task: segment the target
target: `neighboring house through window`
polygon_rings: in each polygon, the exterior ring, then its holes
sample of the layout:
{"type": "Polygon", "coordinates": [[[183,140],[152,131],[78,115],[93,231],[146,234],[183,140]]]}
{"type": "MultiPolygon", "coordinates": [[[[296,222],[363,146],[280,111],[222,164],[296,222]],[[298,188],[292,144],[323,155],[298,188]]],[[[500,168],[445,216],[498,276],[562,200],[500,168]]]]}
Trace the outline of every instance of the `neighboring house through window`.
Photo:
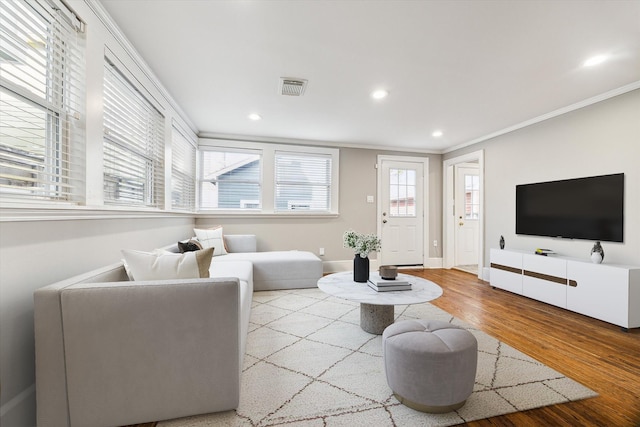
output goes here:
{"type": "Polygon", "coordinates": [[[251,210],[260,209],[261,205],[260,172],[260,162],[261,156],[259,152],[249,151],[206,150],[201,153],[202,158],[201,191],[200,205],[201,209],[234,209],[251,210]]]}

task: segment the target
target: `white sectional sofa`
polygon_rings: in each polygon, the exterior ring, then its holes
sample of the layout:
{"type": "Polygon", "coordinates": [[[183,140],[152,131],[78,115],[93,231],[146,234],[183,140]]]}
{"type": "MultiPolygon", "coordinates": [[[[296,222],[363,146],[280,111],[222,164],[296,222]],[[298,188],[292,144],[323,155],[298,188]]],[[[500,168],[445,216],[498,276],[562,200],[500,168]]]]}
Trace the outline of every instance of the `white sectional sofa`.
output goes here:
{"type": "Polygon", "coordinates": [[[250,261],[253,265],[254,290],[297,289],[302,288],[317,287],[317,281],[322,277],[323,271],[322,261],[313,253],[304,251],[277,251],[257,252],[257,243],[255,235],[225,235],[225,241],[229,254],[213,256],[211,274],[217,274],[216,269],[220,268],[222,263],[240,261],[250,261]]]}
{"type": "Polygon", "coordinates": [[[210,278],[148,281],[130,281],[121,262],[38,289],[34,295],[36,361],[36,393],[38,426],[103,426],[126,425],[234,409],[239,404],[240,378],[248,331],[252,296],[258,275],[262,289],[315,286],[322,273],[321,261],[312,254],[296,251],[265,253],[255,252],[255,236],[226,236],[231,254],[215,257],[210,266],[210,278]],[[282,272],[295,276],[288,279],[282,272]]]}

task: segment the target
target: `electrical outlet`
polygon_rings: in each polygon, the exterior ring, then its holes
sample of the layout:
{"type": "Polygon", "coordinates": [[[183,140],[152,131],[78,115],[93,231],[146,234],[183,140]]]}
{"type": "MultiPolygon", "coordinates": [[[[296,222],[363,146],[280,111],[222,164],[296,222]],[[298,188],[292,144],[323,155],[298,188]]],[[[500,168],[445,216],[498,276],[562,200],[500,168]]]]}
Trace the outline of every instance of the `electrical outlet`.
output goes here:
{"type": "Polygon", "coordinates": [[[319,254],[320,256],[324,256],[325,255],[325,251],[324,248],[320,247],[322,248],[319,248],[319,254]]]}
{"type": "Polygon", "coordinates": [[[437,240],[433,240],[433,246],[436,247],[438,246],[438,242],[437,240]]]}

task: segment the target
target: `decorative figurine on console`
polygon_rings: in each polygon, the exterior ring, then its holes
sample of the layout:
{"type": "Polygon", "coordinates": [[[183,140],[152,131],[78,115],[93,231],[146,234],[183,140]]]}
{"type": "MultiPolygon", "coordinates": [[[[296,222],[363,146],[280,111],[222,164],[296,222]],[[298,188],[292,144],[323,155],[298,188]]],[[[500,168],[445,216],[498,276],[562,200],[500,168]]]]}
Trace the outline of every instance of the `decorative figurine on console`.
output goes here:
{"type": "Polygon", "coordinates": [[[601,263],[604,259],[604,251],[599,241],[597,241],[592,248],[590,253],[592,262],[597,264],[601,263]]]}

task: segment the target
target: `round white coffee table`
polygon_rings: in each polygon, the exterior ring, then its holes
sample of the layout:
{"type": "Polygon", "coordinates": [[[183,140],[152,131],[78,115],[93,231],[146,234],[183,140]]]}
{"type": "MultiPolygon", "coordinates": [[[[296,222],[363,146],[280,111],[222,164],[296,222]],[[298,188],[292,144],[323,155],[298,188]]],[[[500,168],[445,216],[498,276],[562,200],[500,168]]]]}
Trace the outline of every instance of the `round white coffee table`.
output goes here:
{"type": "Polygon", "coordinates": [[[443,292],[441,287],[429,280],[406,274],[398,274],[397,280],[403,280],[412,284],[412,290],[378,292],[369,287],[366,283],[353,282],[353,271],[329,274],[319,279],[318,286],[322,291],[336,297],[360,303],[360,326],[364,331],[374,334],[382,334],[385,328],[394,322],[394,305],[405,305],[421,303],[433,300],[441,296],[443,292]]]}

